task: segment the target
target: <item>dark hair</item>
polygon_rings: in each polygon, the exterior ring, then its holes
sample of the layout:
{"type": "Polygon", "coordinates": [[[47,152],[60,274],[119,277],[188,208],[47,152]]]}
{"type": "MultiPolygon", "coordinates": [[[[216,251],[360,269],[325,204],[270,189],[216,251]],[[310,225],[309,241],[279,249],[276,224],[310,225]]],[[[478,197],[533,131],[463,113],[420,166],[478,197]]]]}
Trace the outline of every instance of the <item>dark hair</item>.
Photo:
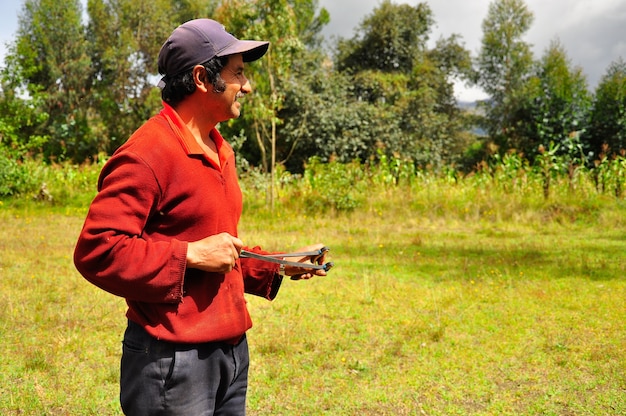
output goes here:
{"type": "MultiPolygon", "coordinates": [[[[165,84],[161,92],[162,100],[171,106],[175,107],[195,91],[196,87],[193,77],[193,68],[170,77],[166,76],[164,80],[165,84]]],[[[217,93],[225,92],[226,84],[220,75],[221,70],[228,64],[228,56],[224,57],[215,57],[201,65],[205,68],[207,79],[213,86],[213,91],[217,93]]]]}

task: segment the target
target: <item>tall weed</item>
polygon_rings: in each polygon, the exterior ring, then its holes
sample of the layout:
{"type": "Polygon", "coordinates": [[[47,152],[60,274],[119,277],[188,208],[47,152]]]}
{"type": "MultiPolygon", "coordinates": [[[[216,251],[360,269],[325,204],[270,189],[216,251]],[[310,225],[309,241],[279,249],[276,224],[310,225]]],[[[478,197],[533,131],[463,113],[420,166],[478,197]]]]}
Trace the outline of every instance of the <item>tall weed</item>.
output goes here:
{"type": "Polygon", "coordinates": [[[77,207],[86,206],[95,195],[98,175],[105,161],[104,157],[95,163],[76,165],[68,163],[56,164],[47,164],[40,161],[28,159],[23,162],[19,162],[9,159],[3,159],[0,155],[0,198],[4,198],[10,204],[22,204],[26,201],[33,200],[57,206],[70,207],[77,207]]]}
{"type": "MultiPolygon", "coordinates": [[[[516,154],[511,154],[484,164],[472,174],[464,175],[452,168],[436,171],[418,168],[413,161],[382,156],[378,163],[363,163],[356,161],[347,164],[335,162],[323,163],[317,158],[310,159],[302,175],[294,175],[280,168],[276,175],[277,203],[274,209],[311,215],[318,213],[348,213],[364,208],[374,213],[390,208],[389,199],[400,205],[410,206],[413,214],[427,217],[442,217],[458,221],[529,219],[528,211],[564,221],[593,220],[593,213],[604,198],[612,198],[622,201],[626,187],[626,158],[622,156],[610,160],[605,159],[594,168],[581,167],[567,168],[548,155],[543,160],[544,165],[531,166],[516,154]]],[[[35,161],[18,162],[0,158],[0,195],[8,204],[18,204],[34,199],[55,206],[85,208],[95,195],[98,175],[105,161],[103,157],[94,163],[81,165],[61,164],[48,165],[35,161]]],[[[247,207],[259,212],[269,210],[269,176],[250,168],[240,177],[247,207]]]]}
{"type": "Polygon", "coordinates": [[[0,154],[0,198],[23,195],[35,191],[40,184],[41,165],[34,161],[30,160],[22,162],[3,154],[0,154]]]}
{"type": "Polygon", "coordinates": [[[357,161],[346,164],[335,162],[323,163],[317,158],[311,158],[307,165],[301,181],[297,180],[282,184],[287,195],[286,199],[292,207],[300,204],[300,210],[310,214],[319,212],[324,213],[331,211],[338,212],[349,212],[363,205],[369,190],[366,170],[361,163],[357,161]],[[296,197],[291,197],[294,193],[296,197]]]}

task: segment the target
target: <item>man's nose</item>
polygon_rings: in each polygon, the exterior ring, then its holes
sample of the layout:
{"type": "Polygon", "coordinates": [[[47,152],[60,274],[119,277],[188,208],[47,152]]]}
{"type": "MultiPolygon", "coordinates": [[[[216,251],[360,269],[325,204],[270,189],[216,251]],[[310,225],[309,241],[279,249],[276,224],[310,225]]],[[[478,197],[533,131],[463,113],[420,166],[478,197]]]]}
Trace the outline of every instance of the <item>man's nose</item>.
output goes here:
{"type": "Polygon", "coordinates": [[[240,90],[246,94],[252,92],[252,88],[250,83],[248,79],[244,76],[244,78],[245,82],[243,83],[240,90]]]}

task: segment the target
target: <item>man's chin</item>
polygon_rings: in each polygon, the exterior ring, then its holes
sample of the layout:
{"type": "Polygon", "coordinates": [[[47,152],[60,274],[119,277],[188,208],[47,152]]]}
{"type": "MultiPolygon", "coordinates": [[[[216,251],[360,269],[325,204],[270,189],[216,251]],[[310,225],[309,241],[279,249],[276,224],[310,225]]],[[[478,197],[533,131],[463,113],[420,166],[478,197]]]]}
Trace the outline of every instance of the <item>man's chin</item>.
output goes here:
{"type": "Polygon", "coordinates": [[[241,108],[240,104],[236,102],[232,109],[232,118],[238,118],[241,114],[241,108]]]}

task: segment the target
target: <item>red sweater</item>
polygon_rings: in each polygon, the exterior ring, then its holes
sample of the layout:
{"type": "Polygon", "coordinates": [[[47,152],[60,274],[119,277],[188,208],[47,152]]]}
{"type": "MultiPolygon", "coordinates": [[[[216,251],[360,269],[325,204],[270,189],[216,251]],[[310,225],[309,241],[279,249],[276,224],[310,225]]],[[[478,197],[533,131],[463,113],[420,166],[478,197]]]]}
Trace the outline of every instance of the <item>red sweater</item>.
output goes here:
{"type": "MultiPolygon", "coordinates": [[[[224,232],[237,236],[237,227],[242,211],[242,195],[238,184],[233,150],[215,129],[210,134],[217,146],[221,166],[212,163],[172,108],[166,105],[164,109],[135,132],[126,143],[117,150],[103,168],[98,183],[98,193],[91,205],[74,252],[75,266],[85,278],[102,289],[125,298],[128,305],[127,317],[141,325],[156,338],[175,342],[192,343],[239,339],[252,325],[244,297],[244,292],[274,299],[281,282],[277,265],[251,259],[240,259],[232,272],[225,274],[212,273],[186,268],[187,242],[224,232]]],[[[263,252],[258,247],[246,250],[263,252]]]]}

